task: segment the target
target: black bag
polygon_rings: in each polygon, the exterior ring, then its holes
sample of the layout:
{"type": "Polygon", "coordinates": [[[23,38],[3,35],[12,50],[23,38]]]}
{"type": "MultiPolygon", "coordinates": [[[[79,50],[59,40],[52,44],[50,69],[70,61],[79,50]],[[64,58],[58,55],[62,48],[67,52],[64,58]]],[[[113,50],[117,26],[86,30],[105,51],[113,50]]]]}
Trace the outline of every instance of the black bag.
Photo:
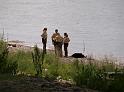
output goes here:
{"type": "Polygon", "coordinates": [[[74,53],[72,56],[72,57],[77,58],[86,58],[86,56],[81,53],[74,53]]]}

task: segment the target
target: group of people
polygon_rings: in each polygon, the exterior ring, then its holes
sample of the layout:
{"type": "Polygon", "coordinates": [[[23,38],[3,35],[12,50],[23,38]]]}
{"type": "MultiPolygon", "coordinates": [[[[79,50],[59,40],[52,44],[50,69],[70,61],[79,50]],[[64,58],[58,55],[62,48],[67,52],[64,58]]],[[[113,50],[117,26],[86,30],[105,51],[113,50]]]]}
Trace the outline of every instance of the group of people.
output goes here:
{"type": "MultiPolygon", "coordinates": [[[[54,32],[51,38],[52,42],[52,43],[54,46],[55,51],[55,55],[59,57],[63,57],[62,51],[62,47],[64,43],[64,57],[68,57],[68,47],[70,40],[67,33],[64,33],[64,37],[62,37],[58,31],[58,28],[57,30],[56,28],[55,33],[54,32]]],[[[43,46],[43,53],[46,53],[46,49],[47,39],[47,28],[44,28],[43,31],[42,36],[41,34],[43,46]]]]}

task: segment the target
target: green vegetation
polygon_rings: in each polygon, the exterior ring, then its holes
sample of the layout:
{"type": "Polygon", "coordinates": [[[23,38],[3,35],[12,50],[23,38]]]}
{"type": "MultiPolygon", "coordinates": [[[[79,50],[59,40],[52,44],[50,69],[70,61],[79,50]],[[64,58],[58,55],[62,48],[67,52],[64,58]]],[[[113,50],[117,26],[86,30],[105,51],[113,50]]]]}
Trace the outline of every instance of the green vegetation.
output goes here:
{"type": "Polygon", "coordinates": [[[38,75],[43,78],[48,78],[54,80],[56,79],[61,80],[65,80],[69,81],[75,85],[82,87],[87,87],[93,89],[99,90],[103,92],[124,92],[124,87],[123,89],[124,81],[124,68],[116,65],[113,61],[106,58],[100,61],[89,59],[81,59],[83,60],[75,59],[73,62],[69,63],[65,63],[60,60],[61,59],[57,57],[52,53],[44,54],[43,56],[42,51],[39,50],[37,46],[34,47],[34,51],[32,52],[16,51],[18,52],[9,52],[7,46],[7,44],[3,41],[1,39],[0,44],[0,74],[5,74],[7,75],[3,76],[0,75],[0,80],[5,79],[3,78],[10,76],[7,74],[16,75],[21,75],[34,76],[38,75]]]}
{"type": "Polygon", "coordinates": [[[6,73],[15,74],[16,73],[17,65],[17,61],[10,56],[9,53],[8,48],[6,43],[1,40],[0,43],[0,73],[6,73]]]}
{"type": "MultiPolygon", "coordinates": [[[[42,71],[43,69],[42,69],[42,66],[43,66],[43,60],[41,60],[41,56],[44,57],[44,54],[42,54],[38,47],[37,47],[37,45],[34,47],[34,52],[32,52],[32,59],[33,59],[33,63],[35,67],[35,70],[36,70],[37,74],[36,74],[37,76],[41,76],[42,77],[42,71]],[[42,61],[42,63],[40,62],[40,60],[42,61]],[[43,55],[43,56],[42,55],[43,55]]],[[[43,58],[44,59],[44,58],[43,58]]]]}

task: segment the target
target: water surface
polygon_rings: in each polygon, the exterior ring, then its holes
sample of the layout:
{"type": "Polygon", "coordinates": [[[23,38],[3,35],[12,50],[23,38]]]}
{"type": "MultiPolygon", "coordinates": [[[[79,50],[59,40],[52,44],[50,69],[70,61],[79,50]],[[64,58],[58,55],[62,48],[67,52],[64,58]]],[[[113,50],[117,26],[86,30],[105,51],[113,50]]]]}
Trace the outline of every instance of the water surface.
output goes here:
{"type": "Polygon", "coordinates": [[[116,56],[119,57],[123,57],[124,55],[124,41],[123,37],[124,33],[124,1],[122,0],[0,0],[0,31],[1,33],[4,27],[6,35],[8,32],[8,35],[9,40],[20,40],[25,41],[31,44],[33,43],[33,44],[37,43],[41,47],[42,47],[40,34],[41,34],[43,28],[46,27],[48,28],[48,42],[47,46],[51,48],[52,45],[51,40],[51,36],[55,29],[57,28],[62,35],[63,35],[64,31],[68,33],[71,40],[69,47],[69,54],[71,54],[75,52],[83,52],[84,48],[84,43],[85,45],[85,53],[88,54],[92,54],[97,56],[110,55],[116,56]]]}

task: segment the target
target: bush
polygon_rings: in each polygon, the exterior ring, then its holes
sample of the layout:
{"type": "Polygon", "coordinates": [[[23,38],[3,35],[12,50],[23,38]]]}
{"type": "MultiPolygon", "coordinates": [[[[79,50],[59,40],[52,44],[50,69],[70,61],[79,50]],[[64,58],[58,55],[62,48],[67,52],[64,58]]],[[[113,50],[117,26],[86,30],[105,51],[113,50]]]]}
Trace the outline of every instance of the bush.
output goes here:
{"type": "Polygon", "coordinates": [[[94,81],[97,74],[96,73],[96,67],[92,64],[84,64],[79,62],[79,60],[75,60],[72,65],[72,78],[77,86],[81,86],[82,87],[84,85],[86,85],[90,87],[91,86],[93,86],[92,82],[94,81]]]}
{"type": "Polygon", "coordinates": [[[17,67],[17,63],[16,60],[11,59],[11,57],[9,55],[8,46],[7,48],[7,43],[2,40],[0,40],[0,73],[9,73],[13,74],[14,73],[15,75],[17,67]]]}
{"type": "Polygon", "coordinates": [[[124,86],[123,88],[124,82],[124,72],[122,72],[124,70],[120,69],[122,70],[115,68],[117,67],[113,67],[116,65],[109,63],[102,66],[104,67],[99,67],[92,63],[91,62],[87,63],[84,63],[80,62],[78,59],[74,61],[72,65],[71,72],[72,79],[76,85],[81,87],[85,86],[89,88],[99,90],[103,92],[124,92],[124,86]],[[113,74],[110,78],[109,76],[111,75],[107,74],[109,70],[109,72],[114,72],[114,76],[113,74]],[[118,74],[118,72],[121,72],[121,73],[118,74]]]}
{"type": "Polygon", "coordinates": [[[37,73],[37,74],[35,75],[40,76],[42,77],[43,67],[43,63],[45,55],[45,54],[41,52],[39,48],[36,46],[38,45],[34,46],[34,51],[32,53],[33,65],[34,63],[35,69],[37,73]]]}

